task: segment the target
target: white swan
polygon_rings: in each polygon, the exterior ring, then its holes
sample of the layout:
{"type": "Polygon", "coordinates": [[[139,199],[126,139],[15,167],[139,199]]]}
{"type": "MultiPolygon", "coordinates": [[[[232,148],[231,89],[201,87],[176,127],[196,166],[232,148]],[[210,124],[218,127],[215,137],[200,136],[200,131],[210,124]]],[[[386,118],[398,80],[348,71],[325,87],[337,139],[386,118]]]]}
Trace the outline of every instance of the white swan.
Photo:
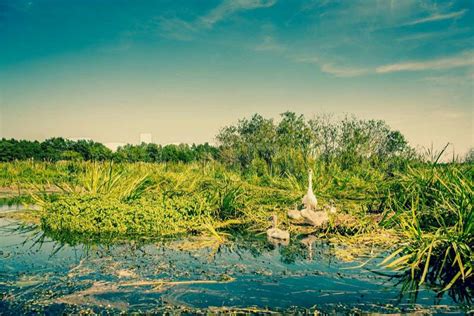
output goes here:
{"type": "Polygon", "coordinates": [[[302,218],[300,211],[298,210],[296,205],[295,204],[295,208],[290,210],[288,210],[287,215],[290,218],[296,220],[298,220],[302,218]]]}
{"type": "Polygon", "coordinates": [[[330,220],[326,211],[314,211],[310,209],[303,209],[300,213],[303,218],[304,218],[305,222],[313,226],[321,226],[330,220]]]}
{"type": "Polygon", "coordinates": [[[316,210],[317,205],[317,201],[316,197],[313,192],[312,185],[312,171],[310,168],[309,172],[308,181],[308,189],[306,195],[303,197],[302,202],[305,206],[306,209],[311,210],[316,210]]]}
{"type": "Polygon", "coordinates": [[[274,215],[272,215],[272,227],[267,230],[267,236],[270,238],[284,240],[289,240],[290,238],[289,232],[281,229],[277,228],[277,217],[274,213],[274,215]]]}

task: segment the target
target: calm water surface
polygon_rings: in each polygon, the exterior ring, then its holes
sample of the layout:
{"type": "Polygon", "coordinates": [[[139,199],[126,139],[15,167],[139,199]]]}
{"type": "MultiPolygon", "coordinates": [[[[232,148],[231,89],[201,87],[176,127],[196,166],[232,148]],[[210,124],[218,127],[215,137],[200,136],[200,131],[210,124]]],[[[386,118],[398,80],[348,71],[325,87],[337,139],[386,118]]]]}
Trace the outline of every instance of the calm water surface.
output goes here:
{"type": "Polygon", "coordinates": [[[239,240],[222,245],[208,240],[210,247],[204,249],[189,241],[181,240],[147,244],[130,243],[118,245],[86,245],[79,243],[75,245],[61,244],[47,237],[39,230],[21,229],[19,222],[3,218],[0,223],[0,314],[9,315],[46,313],[51,314],[75,312],[86,309],[96,312],[145,311],[149,312],[180,311],[187,313],[204,313],[208,310],[232,309],[269,310],[285,313],[301,311],[305,312],[318,310],[326,313],[373,312],[387,313],[420,311],[430,313],[467,313],[471,307],[466,303],[457,303],[448,295],[437,297],[435,292],[427,288],[421,288],[416,294],[403,292],[400,279],[385,271],[377,270],[377,259],[362,268],[352,268],[358,263],[348,263],[338,260],[334,253],[334,247],[317,241],[309,247],[305,246],[298,240],[287,246],[273,246],[261,238],[239,240]]]}

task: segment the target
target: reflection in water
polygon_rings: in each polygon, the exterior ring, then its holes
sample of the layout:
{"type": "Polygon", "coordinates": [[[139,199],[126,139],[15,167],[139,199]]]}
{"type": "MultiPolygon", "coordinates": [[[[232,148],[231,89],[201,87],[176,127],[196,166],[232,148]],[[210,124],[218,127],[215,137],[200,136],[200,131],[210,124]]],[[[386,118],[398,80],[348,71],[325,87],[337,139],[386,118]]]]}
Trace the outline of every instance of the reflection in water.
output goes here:
{"type": "Polygon", "coordinates": [[[290,241],[289,239],[279,239],[273,238],[269,236],[267,236],[267,241],[271,244],[276,247],[281,246],[288,246],[290,241]]]}
{"type": "Polygon", "coordinates": [[[417,310],[442,312],[449,311],[462,311],[463,305],[455,303],[449,295],[438,296],[426,287],[416,289],[417,296],[414,301],[410,295],[400,295],[403,286],[400,279],[377,270],[377,259],[362,268],[349,269],[355,264],[339,261],[334,256],[334,246],[309,236],[300,240],[292,240],[287,246],[269,244],[265,238],[236,236],[231,242],[216,244],[209,240],[185,239],[153,241],[143,240],[121,243],[110,236],[111,243],[79,236],[51,236],[33,227],[21,227],[4,219],[0,226],[0,309],[6,313],[15,314],[37,311],[54,313],[73,312],[83,309],[99,312],[109,309],[113,311],[195,311],[205,308],[247,309],[260,310],[268,308],[279,311],[300,309],[311,311],[315,309],[329,313],[354,311],[381,312],[401,312],[417,310]],[[57,237],[61,242],[53,241],[57,237]]]}
{"type": "Polygon", "coordinates": [[[16,203],[2,203],[0,200],[0,214],[4,214],[8,213],[21,211],[24,210],[36,210],[40,209],[39,206],[35,205],[27,205],[16,203]]]}
{"type": "Polygon", "coordinates": [[[313,244],[317,241],[317,237],[312,235],[311,235],[302,239],[301,242],[307,249],[308,256],[308,260],[311,261],[313,260],[313,244]]]}

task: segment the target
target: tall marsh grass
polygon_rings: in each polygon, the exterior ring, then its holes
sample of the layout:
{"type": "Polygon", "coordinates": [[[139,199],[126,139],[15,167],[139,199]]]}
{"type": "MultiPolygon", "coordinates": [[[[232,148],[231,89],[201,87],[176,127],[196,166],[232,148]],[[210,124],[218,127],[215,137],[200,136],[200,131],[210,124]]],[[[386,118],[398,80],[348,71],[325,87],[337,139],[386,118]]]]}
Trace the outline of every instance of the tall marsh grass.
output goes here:
{"type": "Polygon", "coordinates": [[[398,175],[398,181],[393,185],[390,196],[390,206],[394,213],[386,224],[395,225],[403,235],[405,242],[392,253],[383,263],[384,267],[405,271],[421,285],[428,280],[432,283],[441,280],[440,286],[443,290],[447,290],[457,283],[474,284],[473,270],[474,266],[474,216],[472,207],[473,193],[473,169],[471,165],[438,165],[434,164],[419,168],[409,168],[407,173],[398,175]]]}

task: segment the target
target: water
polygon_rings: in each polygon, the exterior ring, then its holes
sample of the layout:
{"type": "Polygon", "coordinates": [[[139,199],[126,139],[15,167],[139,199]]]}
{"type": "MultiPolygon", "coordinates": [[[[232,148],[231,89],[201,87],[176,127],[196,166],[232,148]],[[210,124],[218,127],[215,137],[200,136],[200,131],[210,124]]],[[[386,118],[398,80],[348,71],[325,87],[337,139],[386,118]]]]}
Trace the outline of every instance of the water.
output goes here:
{"type": "Polygon", "coordinates": [[[26,210],[39,209],[39,207],[35,205],[12,204],[4,204],[0,202],[0,214],[4,214],[8,213],[21,211],[26,210]]]}
{"type": "Polygon", "coordinates": [[[308,248],[297,240],[286,246],[273,246],[262,238],[242,239],[220,245],[214,240],[200,240],[201,245],[208,242],[209,248],[200,248],[198,244],[189,240],[179,240],[146,244],[134,242],[112,245],[61,244],[44,235],[39,229],[23,229],[17,221],[0,217],[0,314],[11,315],[45,313],[72,313],[86,309],[98,313],[106,311],[150,312],[179,311],[187,313],[204,313],[209,310],[269,310],[282,312],[313,311],[317,310],[328,313],[367,312],[384,312],[389,313],[419,311],[434,313],[462,313],[468,311],[471,306],[455,302],[448,294],[438,298],[435,292],[427,288],[420,288],[416,295],[402,291],[399,277],[395,278],[386,271],[377,270],[377,259],[362,268],[353,268],[357,263],[349,263],[336,259],[333,246],[317,241],[308,248]]]}

